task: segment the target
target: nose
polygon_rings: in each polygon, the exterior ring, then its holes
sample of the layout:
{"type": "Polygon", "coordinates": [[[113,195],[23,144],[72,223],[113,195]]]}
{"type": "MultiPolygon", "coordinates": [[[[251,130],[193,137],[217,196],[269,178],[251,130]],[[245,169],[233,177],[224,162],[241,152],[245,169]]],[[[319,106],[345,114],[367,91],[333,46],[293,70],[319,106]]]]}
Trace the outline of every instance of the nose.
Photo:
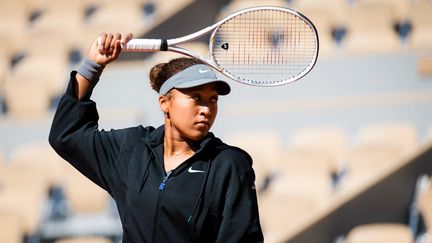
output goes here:
{"type": "Polygon", "coordinates": [[[200,107],[200,115],[207,116],[209,116],[210,112],[210,109],[208,104],[201,104],[200,107]]]}

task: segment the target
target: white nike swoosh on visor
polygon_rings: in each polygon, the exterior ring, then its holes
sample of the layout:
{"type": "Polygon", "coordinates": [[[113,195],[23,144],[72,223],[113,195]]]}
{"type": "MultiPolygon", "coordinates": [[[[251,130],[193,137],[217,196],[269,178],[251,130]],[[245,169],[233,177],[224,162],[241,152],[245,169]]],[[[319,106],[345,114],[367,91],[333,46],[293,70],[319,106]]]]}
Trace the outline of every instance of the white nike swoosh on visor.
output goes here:
{"type": "Polygon", "coordinates": [[[204,173],[205,171],[200,170],[196,170],[192,169],[192,168],[191,166],[188,170],[189,173],[204,173]]]}
{"type": "Polygon", "coordinates": [[[211,71],[209,70],[205,70],[199,69],[199,73],[205,73],[211,71]]]}

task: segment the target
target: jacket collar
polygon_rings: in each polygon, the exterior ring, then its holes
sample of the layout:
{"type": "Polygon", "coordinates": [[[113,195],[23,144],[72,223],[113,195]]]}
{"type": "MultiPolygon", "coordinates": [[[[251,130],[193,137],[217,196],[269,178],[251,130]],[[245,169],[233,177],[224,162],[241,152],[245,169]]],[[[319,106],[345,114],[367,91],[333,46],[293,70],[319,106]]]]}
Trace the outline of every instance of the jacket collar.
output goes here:
{"type": "MultiPolygon", "coordinates": [[[[164,139],[165,126],[161,124],[161,126],[154,130],[145,138],[144,139],[144,143],[150,147],[151,148],[153,148],[163,143],[164,139]]],[[[206,148],[209,144],[213,143],[217,143],[218,140],[221,141],[215,137],[213,133],[209,132],[200,142],[199,140],[199,147],[195,154],[199,153],[206,148]]]]}

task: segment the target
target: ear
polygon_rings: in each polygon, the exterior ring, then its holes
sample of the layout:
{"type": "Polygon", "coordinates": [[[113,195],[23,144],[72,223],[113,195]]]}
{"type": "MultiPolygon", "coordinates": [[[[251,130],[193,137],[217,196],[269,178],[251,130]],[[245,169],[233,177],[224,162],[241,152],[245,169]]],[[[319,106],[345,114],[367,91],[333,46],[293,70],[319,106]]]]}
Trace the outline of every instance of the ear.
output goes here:
{"type": "Polygon", "coordinates": [[[160,97],[159,95],[159,103],[161,111],[166,114],[169,112],[169,98],[166,96],[161,95],[160,97]]]}

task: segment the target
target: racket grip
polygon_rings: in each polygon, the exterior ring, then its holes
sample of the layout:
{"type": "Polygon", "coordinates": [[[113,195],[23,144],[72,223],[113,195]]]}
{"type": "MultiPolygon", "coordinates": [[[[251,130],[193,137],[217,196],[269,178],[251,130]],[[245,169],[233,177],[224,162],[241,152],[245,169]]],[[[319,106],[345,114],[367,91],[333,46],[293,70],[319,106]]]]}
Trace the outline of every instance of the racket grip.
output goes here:
{"type": "Polygon", "coordinates": [[[161,51],[162,45],[163,40],[159,39],[131,39],[126,45],[122,45],[122,49],[123,51],[132,52],[154,52],[161,51]]]}

